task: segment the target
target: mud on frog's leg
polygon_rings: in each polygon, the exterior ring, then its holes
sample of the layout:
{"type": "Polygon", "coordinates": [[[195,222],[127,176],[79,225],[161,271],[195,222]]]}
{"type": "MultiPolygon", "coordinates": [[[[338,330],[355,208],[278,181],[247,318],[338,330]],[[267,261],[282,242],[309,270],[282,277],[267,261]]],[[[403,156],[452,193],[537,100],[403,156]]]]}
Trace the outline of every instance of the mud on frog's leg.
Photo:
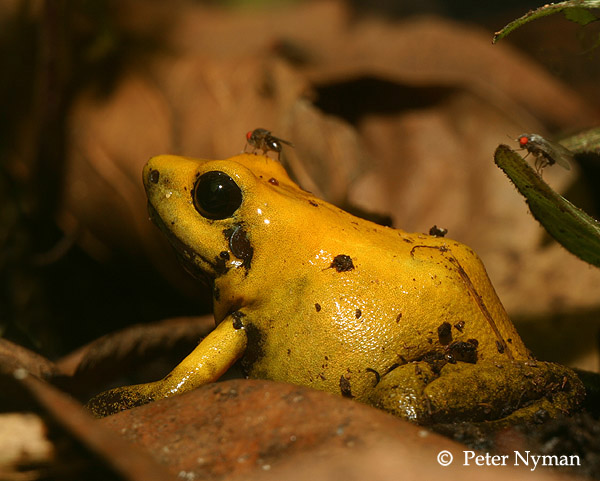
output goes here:
{"type": "Polygon", "coordinates": [[[498,423],[513,423],[530,419],[536,414],[546,417],[571,412],[581,403],[585,394],[582,383],[572,370],[556,364],[534,361],[479,362],[475,364],[460,362],[444,364],[438,372],[431,364],[421,361],[402,365],[382,377],[370,396],[370,402],[377,407],[409,420],[424,424],[460,422],[494,421],[498,423]]]}
{"type": "Polygon", "coordinates": [[[155,382],[130,386],[119,387],[99,394],[90,400],[85,406],[97,417],[102,417],[137,406],[192,390],[202,385],[215,381],[228,370],[234,362],[242,356],[246,348],[247,337],[242,325],[233,316],[229,316],[218,325],[209,335],[205,337],[193,351],[163,379],[155,382]]]}

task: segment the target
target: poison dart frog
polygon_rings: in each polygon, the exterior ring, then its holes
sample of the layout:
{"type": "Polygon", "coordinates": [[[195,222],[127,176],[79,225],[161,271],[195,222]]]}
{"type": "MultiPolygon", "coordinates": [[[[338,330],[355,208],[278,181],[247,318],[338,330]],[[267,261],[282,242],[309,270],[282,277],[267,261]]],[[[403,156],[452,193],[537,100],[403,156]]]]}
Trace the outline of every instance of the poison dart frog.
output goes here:
{"type": "Polygon", "coordinates": [[[185,392],[215,381],[239,360],[247,377],[293,383],[339,394],[421,424],[467,421],[520,422],[544,413],[550,416],[574,410],[581,402],[585,392],[579,379],[569,368],[533,359],[504,310],[477,255],[469,247],[444,237],[419,234],[382,226],[353,216],[297,187],[279,162],[262,155],[243,154],[224,160],[203,160],[162,154],[149,160],[142,173],[152,219],[169,239],[188,272],[212,284],[216,328],[162,381],[122,387],[96,395],[87,405],[97,417],[185,392]]]}

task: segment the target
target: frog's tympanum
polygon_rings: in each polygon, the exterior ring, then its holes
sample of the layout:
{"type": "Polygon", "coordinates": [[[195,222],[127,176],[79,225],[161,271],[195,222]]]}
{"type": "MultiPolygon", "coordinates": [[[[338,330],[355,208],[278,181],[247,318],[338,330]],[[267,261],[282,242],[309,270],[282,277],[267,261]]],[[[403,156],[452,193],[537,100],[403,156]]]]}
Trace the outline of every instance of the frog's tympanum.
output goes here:
{"type": "Polygon", "coordinates": [[[450,239],[392,229],[353,216],[297,187],[278,162],[261,155],[243,154],[225,160],[211,161],[165,155],[150,159],[143,174],[152,219],[167,236],[190,274],[209,281],[213,290],[216,327],[166,378],[152,383],[118,388],[96,396],[87,406],[99,416],[181,393],[219,379],[238,359],[247,377],[294,383],[338,394],[382,409],[418,423],[444,423],[456,421],[486,421],[509,422],[546,417],[573,410],[583,400],[583,385],[569,368],[531,358],[499,300],[477,255],[468,247],[450,239]]]}

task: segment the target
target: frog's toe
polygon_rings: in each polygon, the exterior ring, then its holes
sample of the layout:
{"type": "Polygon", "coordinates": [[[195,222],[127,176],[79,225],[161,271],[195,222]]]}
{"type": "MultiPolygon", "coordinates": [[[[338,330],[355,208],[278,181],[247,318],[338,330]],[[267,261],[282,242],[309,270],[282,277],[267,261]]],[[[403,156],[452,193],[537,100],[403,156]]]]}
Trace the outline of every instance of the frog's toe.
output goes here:
{"type": "Polygon", "coordinates": [[[87,402],[85,406],[95,417],[100,418],[154,401],[154,397],[144,392],[136,386],[126,386],[103,392],[97,395],[87,402]]]}
{"type": "Polygon", "coordinates": [[[427,362],[412,362],[396,368],[382,377],[369,396],[369,403],[376,407],[408,420],[422,424],[426,423],[431,417],[431,405],[430,400],[425,393],[425,387],[439,377],[427,362]]]}

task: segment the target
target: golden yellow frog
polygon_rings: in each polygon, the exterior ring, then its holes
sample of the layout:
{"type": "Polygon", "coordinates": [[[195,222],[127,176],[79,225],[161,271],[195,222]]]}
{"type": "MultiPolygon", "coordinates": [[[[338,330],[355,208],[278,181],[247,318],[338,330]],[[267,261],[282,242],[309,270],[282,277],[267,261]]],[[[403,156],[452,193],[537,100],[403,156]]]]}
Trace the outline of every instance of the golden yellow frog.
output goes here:
{"type": "Polygon", "coordinates": [[[153,220],[168,237],[189,272],[212,282],[216,328],[169,375],[157,382],[114,389],[96,396],[87,406],[99,416],[181,393],[216,380],[239,359],[247,377],[289,382],[339,394],[375,406],[419,423],[498,420],[509,422],[574,410],[583,397],[583,385],[571,370],[555,364],[536,361],[529,354],[499,300],[477,255],[468,247],[453,240],[384,227],[356,217],[302,190],[290,179],[280,163],[265,156],[244,154],[225,160],[212,161],[165,155],[152,158],[145,167],[143,177],[153,220]]]}

